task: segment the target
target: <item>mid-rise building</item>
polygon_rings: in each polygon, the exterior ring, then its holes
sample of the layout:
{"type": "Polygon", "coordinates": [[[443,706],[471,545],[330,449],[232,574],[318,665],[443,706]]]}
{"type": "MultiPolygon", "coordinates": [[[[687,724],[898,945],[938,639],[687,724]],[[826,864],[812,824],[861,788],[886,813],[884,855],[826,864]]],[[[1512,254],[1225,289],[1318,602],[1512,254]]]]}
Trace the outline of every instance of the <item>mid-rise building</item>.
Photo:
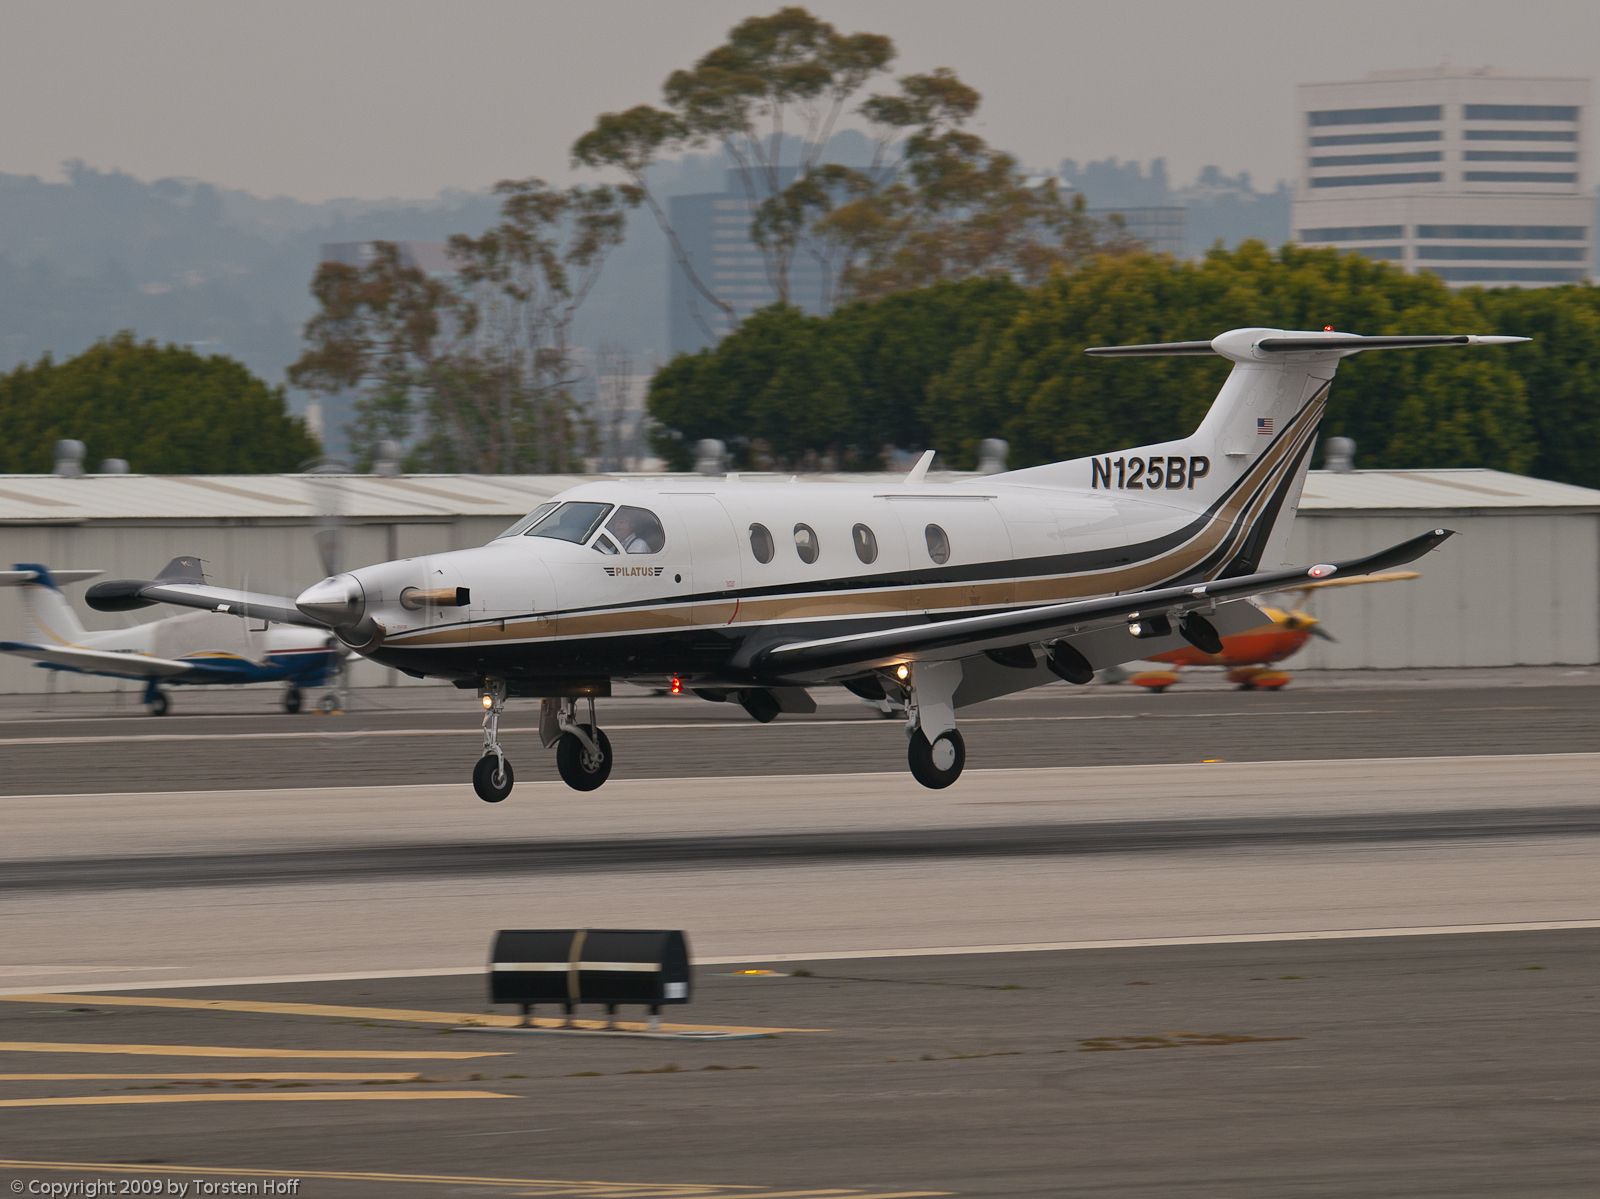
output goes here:
{"type": "MultiPolygon", "coordinates": [[[[778,293],[765,256],[750,235],[756,206],[745,192],[739,169],[728,169],[722,192],[673,196],[669,202],[669,217],[685,255],[705,288],[732,309],[731,315],[702,295],[679,263],[672,262],[669,291],[669,332],[671,353],[693,352],[712,345],[757,310],[777,302],[778,293]]],[[[825,312],[831,301],[832,281],[826,267],[801,248],[793,257],[788,270],[789,303],[809,313],[825,312]]],[[[787,186],[796,175],[792,167],[780,171],[780,186],[787,186]]]]}
{"type": "Polygon", "coordinates": [[[1293,209],[1293,238],[1303,244],[1332,246],[1435,274],[1453,286],[1539,286],[1587,281],[1595,271],[1595,204],[1587,182],[1584,144],[1590,80],[1517,76],[1484,69],[1443,68],[1376,72],[1359,81],[1302,85],[1297,92],[1303,156],[1293,209]]]}
{"type": "Polygon", "coordinates": [[[1125,233],[1152,253],[1167,254],[1180,258],[1184,256],[1186,239],[1185,210],[1181,205],[1161,206],[1093,207],[1088,209],[1088,216],[1104,221],[1116,216],[1121,219],[1125,233]]]}

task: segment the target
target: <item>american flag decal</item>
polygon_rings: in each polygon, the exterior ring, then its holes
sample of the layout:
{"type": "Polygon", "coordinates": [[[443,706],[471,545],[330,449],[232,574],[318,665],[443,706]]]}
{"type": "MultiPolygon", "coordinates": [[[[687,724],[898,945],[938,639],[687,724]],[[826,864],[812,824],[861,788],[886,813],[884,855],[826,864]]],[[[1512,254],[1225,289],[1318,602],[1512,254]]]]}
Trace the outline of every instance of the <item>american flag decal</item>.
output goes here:
{"type": "Polygon", "coordinates": [[[1273,431],[1273,422],[1272,418],[1263,417],[1257,419],[1256,423],[1258,435],[1265,435],[1270,436],[1273,431]]]}

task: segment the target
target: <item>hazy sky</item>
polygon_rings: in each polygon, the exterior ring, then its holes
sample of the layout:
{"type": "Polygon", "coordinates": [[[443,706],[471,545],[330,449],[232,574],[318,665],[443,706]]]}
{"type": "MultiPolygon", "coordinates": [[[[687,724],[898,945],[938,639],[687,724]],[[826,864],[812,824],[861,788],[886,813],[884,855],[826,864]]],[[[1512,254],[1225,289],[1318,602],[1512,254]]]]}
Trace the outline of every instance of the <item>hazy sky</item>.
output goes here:
{"type": "MultiPolygon", "coordinates": [[[[192,176],[264,195],[414,197],[531,174],[565,178],[568,146],[599,112],[658,100],[661,79],[717,43],[735,20],[780,6],[715,0],[453,0],[449,3],[408,0],[9,0],[0,52],[0,171],[54,176],[72,158],[145,177],[192,176]]],[[[1177,181],[1209,161],[1267,183],[1294,174],[1293,85],[1354,77],[1374,69],[1452,64],[1539,74],[1593,76],[1600,65],[1600,0],[1143,0],[815,0],[807,6],[845,30],[888,33],[898,45],[900,73],[949,65],[985,96],[978,131],[1038,167],[1063,159],[1166,157],[1177,181]]],[[[1600,136],[1600,121],[1590,117],[1589,161],[1600,136]]]]}

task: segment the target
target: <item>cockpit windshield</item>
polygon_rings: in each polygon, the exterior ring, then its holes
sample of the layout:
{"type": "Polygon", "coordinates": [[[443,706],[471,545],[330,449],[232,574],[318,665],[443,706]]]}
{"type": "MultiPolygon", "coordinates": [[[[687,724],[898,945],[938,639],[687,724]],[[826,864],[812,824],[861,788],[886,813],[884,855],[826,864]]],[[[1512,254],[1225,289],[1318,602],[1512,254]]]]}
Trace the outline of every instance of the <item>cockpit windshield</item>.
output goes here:
{"type": "Polygon", "coordinates": [[[523,535],[550,538],[578,544],[586,543],[612,508],[611,504],[594,502],[566,502],[551,510],[527,529],[523,535]]]}
{"type": "Polygon", "coordinates": [[[539,506],[534,510],[497,535],[494,540],[523,535],[530,528],[535,525],[559,505],[554,502],[547,502],[539,506]]]}

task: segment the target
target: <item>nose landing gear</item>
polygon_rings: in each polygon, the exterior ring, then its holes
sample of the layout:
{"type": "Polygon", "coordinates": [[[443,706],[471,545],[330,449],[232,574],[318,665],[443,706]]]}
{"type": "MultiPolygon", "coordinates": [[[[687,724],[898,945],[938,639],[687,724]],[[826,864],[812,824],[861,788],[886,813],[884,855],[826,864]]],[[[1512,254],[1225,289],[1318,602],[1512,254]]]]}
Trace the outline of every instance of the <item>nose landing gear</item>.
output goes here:
{"type": "Polygon", "coordinates": [[[479,694],[485,708],[483,752],[473,771],[473,782],[476,793],[485,802],[498,803],[508,796],[515,781],[511,765],[498,742],[498,724],[506,699],[506,687],[503,680],[486,680],[479,694]]]}

